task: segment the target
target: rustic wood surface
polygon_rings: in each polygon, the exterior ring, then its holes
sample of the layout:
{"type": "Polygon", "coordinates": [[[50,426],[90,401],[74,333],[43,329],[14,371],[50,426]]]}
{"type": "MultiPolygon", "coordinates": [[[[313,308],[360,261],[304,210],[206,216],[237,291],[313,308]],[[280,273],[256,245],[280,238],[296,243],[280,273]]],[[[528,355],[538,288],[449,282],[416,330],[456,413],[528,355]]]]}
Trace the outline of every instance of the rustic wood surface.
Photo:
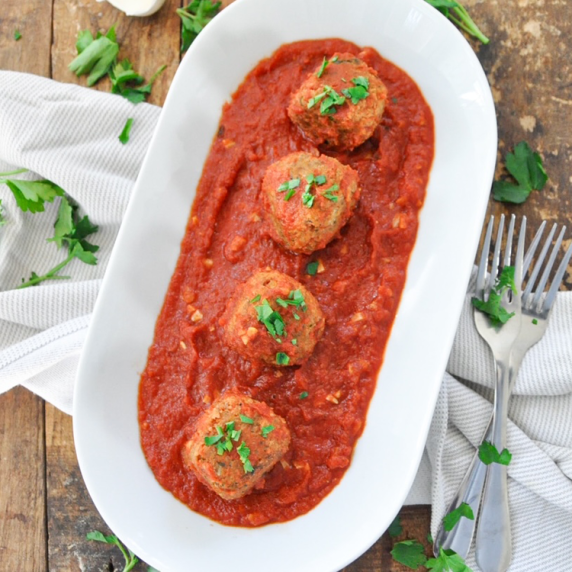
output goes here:
{"type": "MultiPolygon", "coordinates": [[[[524,205],[515,208],[490,201],[489,212],[527,214],[533,229],[541,219],[563,222],[572,219],[572,153],[569,121],[572,108],[572,7],[561,0],[466,0],[465,4],[476,21],[492,41],[486,46],[470,41],[489,77],[497,107],[499,127],[499,159],[519,141],[525,140],[542,154],[550,179],[543,193],[534,193],[524,205]]],[[[97,512],[85,488],[77,463],[73,442],[71,418],[19,387],[0,397],[0,571],[16,570],[23,572],[122,571],[122,558],[117,548],[85,540],[86,533],[93,530],[110,531],[97,512]]],[[[85,78],[76,78],[66,67],[74,57],[76,36],[79,29],[106,30],[115,23],[122,57],[130,57],[139,72],[148,78],[164,63],[168,67],[154,86],[150,101],[161,106],[179,62],[179,20],[174,11],[183,2],[169,0],[158,14],[145,18],[128,18],[106,3],[100,4],[92,0],[3,0],[0,15],[0,68],[33,73],[65,82],[84,84],[85,78]],[[14,40],[15,29],[23,35],[19,41],[14,40]]],[[[394,540],[387,533],[365,554],[343,572],[385,572],[407,570],[392,560],[390,552],[394,540]]],[[[414,538],[424,542],[429,553],[428,535],[431,509],[424,507],[403,507],[400,514],[404,531],[398,539],[414,538]]],[[[94,89],[110,90],[107,81],[102,81],[94,89]]],[[[572,290],[572,280],[569,273],[564,288],[572,290]]],[[[143,571],[148,568],[141,562],[134,570],[143,571]]]]}

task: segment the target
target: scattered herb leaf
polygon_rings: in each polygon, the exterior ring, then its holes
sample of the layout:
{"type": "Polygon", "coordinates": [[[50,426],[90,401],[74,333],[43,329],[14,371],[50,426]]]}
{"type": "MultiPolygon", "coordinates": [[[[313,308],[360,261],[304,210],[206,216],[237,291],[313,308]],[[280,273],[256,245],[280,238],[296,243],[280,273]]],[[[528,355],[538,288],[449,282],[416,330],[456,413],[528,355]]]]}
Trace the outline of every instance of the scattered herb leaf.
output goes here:
{"type": "Polygon", "coordinates": [[[439,556],[436,558],[431,558],[426,561],[425,566],[434,572],[473,572],[465,563],[462,557],[450,549],[445,550],[441,548],[439,552],[439,556]]]}
{"type": "Polygon", "coordinates": [[[0,173],[0,184],[6,184],[13,194],[16,200],[18,207],[24,212],[28,211],[32,213],[43,212],[45,201],[52,203],[57,196],[63,196],[64,192],[59,186],[47,180],[34,181],[6,178],[15,174],[19,174],[28,171],[25,169],[18,169],[18,170],[5,173],[0,173]]]}
{"type": "Polygon", "coordinates": [[[266,298],[260,306],[255,306],[257,313],[258,320],[265,325],[269,333],[275,338],[278,336],[282,336],[285,332],[285,324],[283,319],[279,312],[273,310],[266,298]]]}
{"type": "Polygon", "coordinates": [[[389,535],[393,538],[398,537],[403,532],[403,528],[400,521],[400,517],[401,516],[397,515],[389,527],[388,530],[389,535]]]}
{"type": "Polygon", "coordinates": [[[123,144],[125,145],[129,140],[131,128],[133,123],[133,118],[128,118],[124,127],[119,137],[119,141],[123,144]]]}
{"type": "Polygon", "coordinates": [[[254,469],[249,458],[250,453],[250,449],[246,445],[244,440],[237,449],[241,462],[242,460],[244,471],[245,473],[249,473],[254,471],[254,469]]]}
{"type": "Polygon", "coordinates": [[[14,33],[14,39],[15,41],[19,41],[22,37],[21,32],[20,34],[19,30],[15,30],[14,33]]]}
{"type": "Polygon", "coordinates": [[[431,5],[440,11],[460,28],[470,35],[474,36],[484,44],[488,44],[489,40],[481,31],[469,15],[467,11],[459,2],[452,0],[425,0],[431,5]]]}
{"type": "Polygon", "coordinates": [[[504,180],[494,182],[493,189],[493,198],[498,201],[508,202],[518,204],[523,203],[528,197],[533,190],[539,191],[543,189],[548,179],[548,177],[539,154],[532,151],[527,143],[523,141],[516,145],[514,149],[514,153],[507,153],[505,160],[505,164],[508,171],[517,182],[517,184],[504,180]]]}
{"type": "Polygon", "coordinates": [[[248,424],[254,424],[254,420],[251,418],[242,414],[240,414],[240,419],[243,423],[248,424]]]}
{"type": "Polygon", "coordinates": [[[281,184],[278,188],[278,192],[283,192],[287,190],[290,190],[295,189],[299,186],[301,181],[300,178],[294,178],[281,184]]]}
{"type": "Polygon", "coordinates": [[[261,295],[259,294],[257,295],[249,302],[254,303],[255,303],[259,301],[261,299],[261,295]]]}
{"type": "Polygon", "coordinates": [[[339,198],[338,196],[334,194],[338,191],[339,191],[339,185],[335,184],[323,192],[323,196],[329,200],[334,202],[338,202],[339,198]]]}
{"type": "Polygon", "coordinates": [[[414,570],[426,563],[427,559],[425,555],[423,545],[417,541],[413,540],[404,540],[406,541],[399,542],[395,544],[391,552],[393,559],[398,562],[414,570]]]}
{"type": "Polygon", "coordinates": [[[222,2],[215,3],[210,0],[194,0],[185,7],[175,10],[182,22],[181,37],[181,53],[187,50],[198,35],[211,20],[218,14],[222,2]]]}
{"type": "Polygon", "coordinates": [[[451,531],[455,527],[462,517],[464,517],[470,520],[474,520],[474,514],[472,508],[467,503],[463,502],[458,507],[446,515],[443,520],[445,531],[451,531]]]}
{"type": "Polygon", "coordinates": [[[491,442],[485,441],[479,446],[479,458],[485,465],[489,465],[492,463],[496,463],[508,466],[510,463],[513,455],[505,448],[500,454],[495,446],[491,442]]]}
{"type": "Polygon", "coordinates": [[[123,545],[115,535],[104,536],[100,531],[93,531],[86,534],[87,540],[96,541],[117,546],[120,550],[125,560],[125,564],[123,572],[130,572],[137,565],[139,561],[132,551],[123,546],[123,545]]]}
{"type": "Polygon", "coordinates": [[[491,325],[499,327],[506,323],[510,318],[514,316],[514,312],[510,314],[501,304],[502,299],[509,288],[516,295],[517,291],[514,281],[514,276],[515,268],[512,266],[506,266],[503,269],[489,295],[487,301],[473,297],[471,301],[474,307],[478,310],[486,314],[489,318],[491,325]]]}
{"type": "Polygon", "coordinates": [[[275,427],[271,425],[267,425],[269,426],[262,427],[261,431],[262,435],[263,438],[267,438],[268,434],[274,430],[275,428],[275,427]]]}
{"type": "Polygon", "coordinates": [[[302,400],[307,398],[309,394],[308,393],[307,391],[303,391],[302,393],[301,391],[299,398],[302,400]]]}
{"type": "Polygon", "coordinates": [[[87,85],[91,86],[108,73],[119,52],[119,47],[115,37],[115,27],[113,26],[106,35],[102,35],[95,39],[89,33],[89,37],[85,32],[81,32],[75,45],[78,50],[78,56],[69,64],[68,68],[78,76],[88,74],[87,85]]]}
{"type": "Polygon", "coordinates": [[[278,352],[276,355],[276,363],[279,365],[288,365],[290,360],[289,356],[285,353],[283,352],[278,352]]]}
{"type": "Polygon", "coordinates": [[[316,274],[318,269],[319,263],[318,261],[308,262],[306,269],[307,274],[311,276],[317,275],[316,274]]]}
{"type": "Polygon", "coordinates": [[[354,86],[346,89],[342,90],[343,95],[344,95],[353,102],[351,103],[355,105],[360,101],[367,98],[370,94],[369,93],[369,81],[366,77],[361,76],[351,79],[354,86]]]}
{"type": "Polygon", "coordinates": [[[533,320],[532,318],[532,322],[535,326],[536,325],[538,324],[538,320],[534,318],[533,320]]]}

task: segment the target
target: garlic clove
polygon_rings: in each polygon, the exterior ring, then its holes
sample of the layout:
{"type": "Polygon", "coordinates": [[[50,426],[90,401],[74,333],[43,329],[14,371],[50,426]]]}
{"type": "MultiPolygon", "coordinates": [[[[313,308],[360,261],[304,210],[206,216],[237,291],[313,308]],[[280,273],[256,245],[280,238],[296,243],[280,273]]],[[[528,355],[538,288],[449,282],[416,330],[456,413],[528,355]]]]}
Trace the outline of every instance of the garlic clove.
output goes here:
{"type": "MultiPolygon", "coordinates": [[[[106,0],[114,7],[122,11],[128,16],[135,16],[139,17],[148,16],[158,11],[164,4],[165,0],[106,0]]],[[[104,0],[96,0],[99,2],[106,1],[104,0]]]]}

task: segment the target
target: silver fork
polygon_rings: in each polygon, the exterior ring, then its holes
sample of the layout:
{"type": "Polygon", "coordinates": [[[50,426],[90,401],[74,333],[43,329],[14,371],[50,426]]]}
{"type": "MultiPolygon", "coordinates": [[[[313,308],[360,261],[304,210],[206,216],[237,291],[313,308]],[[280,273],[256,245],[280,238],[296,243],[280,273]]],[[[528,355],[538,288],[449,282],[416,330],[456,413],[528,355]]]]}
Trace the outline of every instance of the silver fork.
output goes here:
{"type": "MultiPolygon", "coordinates": [[[[522,299],[522,314],[520,331],[511,352],[512,374],[509,384],[509,392],[511,389],[526,351],[540,340],[546,329],[551,309],[572,254],[572,243],[567,250],[556,272],[548,293],[543,297],[543,292],[552,269],[565,232],[565,226],[561,230],[542,275],[540,282],[536,286],[536,281],[544,263],[558,225],[554,224],[545,242],[527,282],[522,299]],[[537,294],[532,294],[534,288],[537,294]]],[[[448,508],[447,514],[465,502],[470,505],[475,515],[477,515],[481,499],[487,468],[480,460],[477,450],[457,493],[448,508]]],[[[437,556],[439,548],[452,549],[466,559],[470,547],[476,522],[463,517],[452,530],[447,532],[441,523],[436,536],[434,550],[437,556]]],[[[527,274],[547,224],[543,222],[539,228],[525,256],[523,270],[523,276],[527,274]]],[[[484,435],[483,441],[492,441],[492,418],[484,435]]],[[[485,548],[481,548],[481,561],[489,560],[488,554],[483,554],[485,548]]],[[[507,552],[510,562],[510,543],[507,552]]],[[[501,569],[497,560],[497,570],[501,569]]]]}

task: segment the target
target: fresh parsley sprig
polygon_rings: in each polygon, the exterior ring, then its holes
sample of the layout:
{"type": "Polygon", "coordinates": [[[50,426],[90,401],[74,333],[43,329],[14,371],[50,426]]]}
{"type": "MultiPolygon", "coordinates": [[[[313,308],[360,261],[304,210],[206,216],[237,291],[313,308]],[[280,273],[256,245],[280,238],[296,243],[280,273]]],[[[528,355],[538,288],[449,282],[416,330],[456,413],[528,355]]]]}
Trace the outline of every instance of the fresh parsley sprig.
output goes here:
{"type": "Polygon", "coordinates": [[[539,154],[532,151],[527,143],[523,141],[515,146],[514,153],[507,153],[505,160],[505,164],[508,171],[517,182],[517,184],[504,180],[494,182],[493,189],[493,198],[498,201],[519,204],[523,203],[529,196],[533,190],[539,191],[543,189],[548,179],[548,177],[539,154]]]}
{"type": "Polygon", "coordinates": [[[243,464],[244,472],[246,473],[250,473],[254,471],[254,469],[249,458],[251,451],[246,445],[244,440],[237,449],[238,454],[240,459],[243,464]]]}
{"type": "Polygon", "coordinates": [[[517,294],[514,278],[515,267],[506,265],[503,269],[489,295],[487,301],[474,297],[471,300],[473,306],[483,313],[487,314],[491,324],[496,327],[501,326],[514,316],[514,312],[510,313],[501,305],[502,299],[507,291],[511,289],[514,294],[517,294]]]}
{"type": "Polygon", "coordinates": [[[181,36],[182,40],[181,45],[181,53],[186,51],[199,34],[204,28],[218,13],[221,6],[221,2],[213,2],[210,0],[194,0],[185,7],[175,10],[182,22],[181,36]]]}
{"type": "Polygon", "coordinates": [[[342,90],[342,94],[352,101],[352,104],[356,105],[362,100],[369,96],[369,79],[363,76],[359,76],[351,80],[354,85],[354,87],[347,88],[342,90]]]}
{"type": "Polygon", "coordinates": [[[13,194],[20,209],[25,212],[28,211],[32,213],[43,212],[45,202],[53,202],[57,196],[63,196],[64,192],[60,187],[48,180],[32,181],[10,178],[14,175],[24,173],[28,171],[27,169],[18,169],[4,173],[0,173],[0,184],[6,184],[13,194]]]}
{"type": "Polygon", "coordinates": [[[58,217],[54,226],[54,237],[48,240],[55,243],[59,249],[65,244],[68,248],[68,255],[63,261],[41,276],[33,271],[29,280],[21,284],[18,288],[23,288],[36,285],[46,280],[53,279],[66,279],[70,277],[57,275],[66,265],[76,258],[89,265],[97,265],[97,259],[94,254],[100,247],[90,243],[85,238],[98,231],[98,227],[92,224],[87,215],[80,219],[77,213],[77,207],[71,204],[66,198],[62,197],[58,213],[58,217]]]}
{"type": "Polygon", "coordinates": [[[431,558],[426,561],[425,566],[434,572],[473,572],[466,564],[462,557],[450,549],[445,550],[441,548],[439,552],[439,556],[436,558],[431,558]]]}
{"type": "Polygon", "coordinates": [[[391,552],[393,559],[398,562],[411,569],[416,570],[419,566],[423,566],[427,561],[424,546],[416,540],[406,540],[395,543],[391,552]]]}
{"type": "Polygon", "coordinates": [[[474,514],[472,508],[467,503],[463,502],[457,508],[453,510],[444,517],[443,521],[445,530],[450,531],[454,528],[461,518],[466,518],[470,520],[474,520],[474,514]]]}
{"type": "Polygon", "coordinates": [[[489,40],[481,31],[472,19],[465,8],[458,2],[454,0],[426,0],[429,4],[438,10],[465,32],[481,41],[484,44],[488,44],[489,40]]]}
{"type": "Polygon", "coordinates": [[[494,445],[491,442],[485,441],[479,446],[479,458],[485,465],[489,465],[492,463],[496,463],[507,466],[511,463],[512,455],[505,447],[500,453],[494,445]]]}
{"type": "Polygon", "coordinates": [[[132,551],[125,547],[123,545],[115,535],[109,535],[107,536],[98,531],[93,531],[86,534],[88,540],[100,542],[117,546],[120,550],[125,560],[125,564],[123,572],[130,572],[138,564],[139,560],[132,551]]]}

